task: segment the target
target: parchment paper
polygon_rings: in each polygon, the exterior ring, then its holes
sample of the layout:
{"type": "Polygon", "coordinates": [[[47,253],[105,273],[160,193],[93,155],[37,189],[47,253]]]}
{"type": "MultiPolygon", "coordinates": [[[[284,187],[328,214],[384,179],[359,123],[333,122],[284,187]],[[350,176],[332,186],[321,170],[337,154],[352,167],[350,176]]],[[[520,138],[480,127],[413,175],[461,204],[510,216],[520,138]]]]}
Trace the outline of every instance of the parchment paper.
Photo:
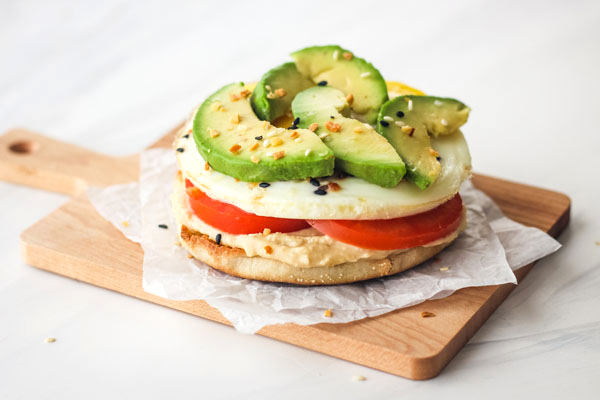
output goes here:
{"type": "Polygon", "coordinates": [[[312,287],[301,287],[285,284],[275,284],[236,278],[215,270],[198,261],[189,259],[185,250],[176,244],[178,239],[169,199],[177,166],[172,150],[155,149],[142,152],[140,182],[89,189],[88,196],[101,215],[111,222],[132,241],[140,242],[144,250],[143,287],[145,291],[171,300],[187,300],[200,299],[215,307],[241,332],[254,333],[264,326],[291,322],[303,325],[327,322],[332,323],[347,322],[377,315],[432,299],[445,297],[464,287],[516,283],[513,271],[559,249],[561,245],[547,234],[535,228],[526,227],[503,216],[500,210],[486,195],[474,188],[470,182],[464,182],[460,192],[467,210],[468,227],[454,243],[433,259],[415,268],[395,276],[347,285],[312,287]],[[324,318],[323,311],[331,308],[333,314],[331,318],[324,318]],[[159,224],[167,225],[168,229],[157,228],[159,224]]]}

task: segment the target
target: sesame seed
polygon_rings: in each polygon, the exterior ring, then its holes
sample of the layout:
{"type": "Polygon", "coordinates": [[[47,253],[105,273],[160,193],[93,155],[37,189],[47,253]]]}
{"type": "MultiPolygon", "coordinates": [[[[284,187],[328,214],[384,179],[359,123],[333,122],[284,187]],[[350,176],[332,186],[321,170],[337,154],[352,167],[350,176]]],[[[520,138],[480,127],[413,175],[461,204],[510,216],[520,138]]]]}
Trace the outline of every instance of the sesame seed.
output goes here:
{"type": "Polygon", "coordinates": [[[425,311],[421,313],[421,317],[424,318],[428,318],[437,316],[434,313],[426,311],[425,311]]]}
{"type": "Polygon", "coordinates": [[[273,154],[273,159],[276,160],[283,158],[285,155],[285,151],[280,151],[273,154]]]}
{"type": "Polygon", "coordinates": [[[289,136],[293,139],[299,136],[298,132],[296,131],[295,131],[289,136]]]}
{"type": "Polygon", "coordinates": [[[411,111],[413,110],[413,102],[414,101],[410,100],[408,102],[408,110],[411,111]]]}
{"type": "Polygon", "coordinates": [[[305,152],[305,156],[309,156],[310,155],[312,151],[311,149],[307,149],[305,152]]]}
{"type": "Polygon", "coordinates": [[[330,119],[335,119],[335,116],[330,116],[330,119]]]}
{"type": "Polygon", "coordinates": [[[449,267],[445,266],[447,267],[442,267],[438,270],[442,271],[446,271],[450,270],[450,267],[449,267]]]}
{"type": "Polygon", "coordinates": [[[241,146],[238,144],[233,144],[229,149],[230,152],[235,154],[236,153],[241,149],[241,146]]]}
{"type": "Polygon", "coordinates": [[[263,141],[263,147],[267,148],[270,147],[271,144],[270,143],[269,139],[267,139],[263,141]]]}
{"type": "Polygon", "coordinates": [[[52,337],[48,337],[47,339],[46,337],[44,341],[47,343],[52,343],[56,342],[56,338],[52,337]]]}
{"type": "Polygon", "coordinates": [[[346,60],[351,60],[353,57],[352,53],[349,52],[345,52],[342,54],[343,56],[346,60]]]}
{"type": "Polygon", "coordinates": [[[365,381],[366,379],[367,378],[361,375],[355,375],[352,377],[353,381],[365,381]]]}
{"type": "Polygon", "coordinates": [[[370,76],[372,74],[369,72],[364,72],[360,74],[361,79],[362,78],[366,78],[370,76]]]}
{"type": "Polygon", "coordinates": [[[122,226],[126,228],[127,227],[129,227],[129,222],[125,220],[123,221],[122,222],[122,226]]]}
{"type": "Polygon", "coordinates": [[[448,126],[448,124],[447,120],[442,118],[440,121],[441,125],[446,126],[448,126]]]}
{"type": "Polygon", "coordinates": [[[354,100],[354,96],[352,94],[348,94],[346,98],[346,102],[350,105],[352,105],[354,100]]]}
{"type": "Polygon", "coordinates": [[[260,163],[260,158],[259,158],[254,155],[253,154],[250,158],[251,161],[256,164],[260,163]]]}
{"type": "Polygon", "coordinates": [[[249,149],[250,151],[254,151],[259,147],[259,143],[257,142],[255,142],[249,149]]]}
{"type": "Polygon", "coordinates": [[[278,134],[278,131],[274,130],[275,131],[271,131],[267,133],[266,137],[269,138],[274,136],[278,134]]]}
{"type": "Polygon", "coordinates": [[[314,186],[318,186],[316,187],[320,186],[320,183],[318,179],[314,178],[310,178],[310,183],[314,186]]]}
{"type": "Polygon", "coordinates": [[[185,151],[185,149],[180,147],[181,148],[177,148],[176,151],[181,153],[185,151]]]}
{"type": "Polygon", "coordinates": [[[270,129],[271,126],[269,121],[264,121],[263,124],[263,129],[267,130],[270,129]]]}
{"type": "Polygon", "coordinates": [[[158,228],[164,229],[168,229],[168,226],[165,224],[160,224],[159,223],[158,228]]]}
{"type": "Polygon", "coordinates": [[[216,235],[215,240],[216,244],[219,245],[220,245],[222,237],[222,236],[220,233],[216,235]]]}
{"type": "Polygon", "coordinates": [[[209,133],[211,137],[211,138],[215,138],[219,136],[220,134],[220,132],[216,131],[218,130],[211,129],[210,128],[209,133]]]}
{"type": "Polygon", "coordinates": [[[245,132],[248,128],[246,125],[242,124],[240,124],[237,129],[237,130],[241,132],[245,132]]]}
{"type": "Polygon", "coordinates": [[[189,134],[185,134],[184,136],[183,134],[183,138],[187,138],[185,139],[189,138],[190,135],[189,134]]]}
{"type": "Polygon", "coordinates": [[[329,133],[324,132],[320,134],[319,133],[319,138],[322,139],[324,139],[328,137],[329,135],[329,133]]]}
{"type": "Polygon", "coordinates": [[[314,191],[314,194],[319,195],[326,195],[327,193],[326,191],[321,189],[318,189],[314,191]]]}
{"type": "Polygon", "coordinates": [[[442,104],[442,102],[438,100],[435,100],[434,103],[435,106],[441,106],[442,104]]]}
{"type": "Polygon", "coordinates": [[[316,85],[321,86],[325,86],[327,85],[327,81],[324,80],[317,83],[319,84],[316,85]]]}
{"type": "Polygon", "coordinates": [[[293,125],[298,125],[300,123],[300,119],[301,118],[297,117],[293,120],[293,125]]]}
{"type": "Polygon", "coordinates": [[[313,131],[314,132],[316,131],[319,125],[318,123],[313,123],[309,126],[309,130],[313,131]]]}
{"type": "Polygon", "coordinates": [[[337,60],[339,59],[339,51],[337,50],[335,50],[332,55],[334,60],[338,61],[337,60]]]}
{"type": "Polygon", "coordinates": [[[279,137],[276,137],[271,140],[272,145],[275,147],[283,144],[283,139],[279,137]]]}
{"type": "Polygon", "coordinates": [[[442,162],[441,161],[442,158],[439,156],[437,156],[436,159],[438,162],[442,162]]]}
{"type": "Polygon", "coordinates": [[[395,121],[394,124],[399,127],[402,127],[406,125],[403,121],[395,121]]]}
{"type": "Polygon", "coordinates": [[[389,126],[389,122],[385,121],[386,120],[381,120],[380,123],[383,127],[387,127],[389,126]]]}
{"type": "Polygon", "coordinates": [[[265,85],[265,89],[268,91],[271,91],[272,89],[270,85],[265,85]]]}
{"type": "Polygon", "coordinates": [[[263,182],[259,183],[259,186],[262,188],[267,188],[271,185],[270,184],[266,182],[263,182]]]}
{"type": "Polygon", "coordinates": [[[259,141],[263,139],[263,137],[261,134],[260,136],[256,136],[255,139],[255,140],[259,141]]]}
{"type": "Polygon", "coordinates": [[[302,141],[302,139],[298,137],[299,138],[296,138],[295,137],[294,142],[299,143],[303,142],[302,141]]]}
{"type": "Polygon", "coordinates": [[[383,117],[384,120],[388,122],[392,122],[395,120],[391,117],[386,115],[386,116],[383,117]]]}
{"type": "Polygon", "coordinates": [[[362,133],[363,131],[363,129],[359,126],[358,126],[354,128],[353,131],[358,134],[362,133]]]}

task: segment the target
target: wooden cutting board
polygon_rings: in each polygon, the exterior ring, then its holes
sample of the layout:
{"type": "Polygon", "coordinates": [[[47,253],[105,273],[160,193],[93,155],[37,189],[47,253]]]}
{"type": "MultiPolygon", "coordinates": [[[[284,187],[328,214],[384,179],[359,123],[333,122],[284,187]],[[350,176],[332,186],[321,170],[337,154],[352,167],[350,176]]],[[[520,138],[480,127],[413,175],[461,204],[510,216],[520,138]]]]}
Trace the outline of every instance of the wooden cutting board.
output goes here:
{"type": "MultiPolygon", "coordinates": [[[[219,312],[202,301],[171,301],[144,292],[141,285],[143,252],[139,244],[130,241],[98,214],[83,193],[87,185],[108,185],[136,180],[138,176],[138,156],[114,157],[99,154],[24,130],[13,130],[0,137],[0,179],[75,196],[70,201],[26,230],[21,236],[21,250],[25,262],[35,267],[225,324],[230,324],[219,312]]],[[[285,325],[264,327],[259,334],[411,379],[426,379],[436,376],[482,325],[515,287],[511,284],[463,289],[446,298],[427,302],[380,316],[344,324],[321,324],[309,326],[285,325]],[[436,317],[422,318],[422,312],[432,312],[436,317]]],[[[473,178],[474,184],[492,198],[507,216],[526,225],[537,227],[556,237],[569,223],[570,199],[563,194],[477,174],[473,178]]],[[[173,139],[174,129],[151,147],[168,147],[173,139]]],[[[532,268],[533,264],[517,270],[516,275],[520,282],[532,268]]]]}

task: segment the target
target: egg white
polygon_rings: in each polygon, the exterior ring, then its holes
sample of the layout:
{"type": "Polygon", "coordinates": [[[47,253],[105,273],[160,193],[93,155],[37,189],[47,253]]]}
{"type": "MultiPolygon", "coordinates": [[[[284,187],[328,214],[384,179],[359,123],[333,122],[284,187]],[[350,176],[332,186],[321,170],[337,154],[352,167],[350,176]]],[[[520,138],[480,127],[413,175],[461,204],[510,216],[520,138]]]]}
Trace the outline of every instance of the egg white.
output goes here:
{"type": "Polygon", "coordinates": [[[197,149],[191,133],[187,139],[183,136],[191,131],[194,113],[179,133],[174,146],[184,150],[176,153],[179,165],[183,175],[210,197],[236,206],[247,212],[262,216],[303,219],[389,219],[420,213],[434,208],[454,196],[458,191],[461,183],[471,175],[471,159],[468,147],[463,134],[459,131],[451,135],[432,139],[432,146],[441,156],[442,171],[437,180],[426,190],[422,190],[412,183],[404,181],[394,188],[384,188],[355,177],[337,178],[319,178],[320,183],[337,182],[342,189],[338,191],[328,190],[327,195],[321,196],[314,193],[317,188],[306,180],[271,182],[269,188],[260,188],[257,183],[243,182],[209,168],[197,149]]]}

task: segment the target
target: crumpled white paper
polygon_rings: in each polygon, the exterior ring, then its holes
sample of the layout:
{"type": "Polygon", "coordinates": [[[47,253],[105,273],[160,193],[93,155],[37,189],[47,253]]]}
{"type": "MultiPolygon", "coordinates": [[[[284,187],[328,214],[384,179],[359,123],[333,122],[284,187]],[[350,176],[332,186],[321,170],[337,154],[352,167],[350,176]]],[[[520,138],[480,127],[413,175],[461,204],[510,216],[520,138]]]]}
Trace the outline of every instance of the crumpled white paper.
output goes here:
{"type": "Polygon", "coordinates": [[[460,194],[467,209],[468,226],[458,239],[435,258],[401,274],[360,283],[335,286],[303,287],[286,284],[268,283],[232,277],[195,260],[189,259],[185,250],[176,244],[178,239],[169,199],[177,166],[172,150],[154,149],[142,152],[140,182],[88,190],[89,198],[101,215],[111,222],[132,241],[140,242],[144,250],[143,285],[145,291],[172,300],[203,300],[220,311],[240,332],[253,333],[267,325],[289,323],[305,325],[325,322],[342,323],[379,315],[428,300],[445,297],[464,287],[516,283],[513,271],[559,249],[561,245],[550,236],[536,228],[526,227],[503,216],[500,210],[487,196],[465,181],[460,194]],[[334,312],[331,318],[325,318],[322,313],[329,308],[334,312]],[[159,224],[166,224],[168,229],[157,228],[159,224]]]}

